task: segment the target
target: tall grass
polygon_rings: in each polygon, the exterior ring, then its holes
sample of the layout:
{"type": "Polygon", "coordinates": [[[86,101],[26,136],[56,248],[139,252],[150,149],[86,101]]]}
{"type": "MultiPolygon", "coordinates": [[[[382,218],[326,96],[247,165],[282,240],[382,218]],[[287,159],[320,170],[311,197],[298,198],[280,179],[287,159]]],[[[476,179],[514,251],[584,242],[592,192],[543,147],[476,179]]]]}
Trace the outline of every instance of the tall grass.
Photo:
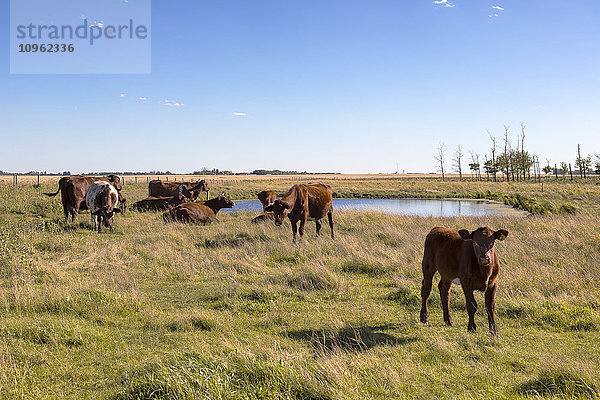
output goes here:
{"type": "MultiPolygon", "coordinates": [[[[158,213],[129,213],[115,217],[115,234],[92,232],[88,213],[81,214],[77,225],[63,225],[60,200],[43,197],[32,187],[0,187],[0,398],[220,399],[265,398],[296,399],[481,398],[514,398],[529,396],[597,397],[600,386],[600,270],[597,263],[600,246],[600,219],[585,212],[562,216],[463,218],[400,217],[374,213],[335,212],[336,238],[314,237],[314,224],[309,221],[306,237],[294,246],[289,225],[251,224],[252,213],[219,214],[220,223],[209,226],[165,224],[158,213]],[[467,318],[460,286],[452,288],[451,307],[456,328],[444,327],[438,293],[431,294],[431,325],[423,326],[418,321],[422,247],[426,233],[435,225],[472,229],[483,225],[510,230],[509,238],[497,246],[502,265],[497,308],[500,338],[488,335],[482,295],[478,295],[477,334],[466,332],[467,318]]],[[[131,201],[144,197],[143,188],[131,185],[124,188],[131,201]]],[[[587,193],[578,201],[573,194],[563,200],[588,203],[596,195],[587,193]]],[[[434,190],[425,183],[423,190],[434,190]]]]}

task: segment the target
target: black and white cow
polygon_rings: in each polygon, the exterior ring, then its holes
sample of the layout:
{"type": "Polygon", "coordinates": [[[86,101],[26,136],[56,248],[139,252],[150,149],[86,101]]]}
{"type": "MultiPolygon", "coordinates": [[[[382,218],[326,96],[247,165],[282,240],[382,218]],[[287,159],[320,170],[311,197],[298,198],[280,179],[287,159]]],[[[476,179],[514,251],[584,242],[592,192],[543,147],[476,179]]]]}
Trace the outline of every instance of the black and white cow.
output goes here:
{"type": "Polygon", "coordinates": [[[94,227],[99,232],[101,232],[102,223],[106,227],[110,229],[110,232],[114,232],[113,223],[114,214],[122,212],[122,210],[117,208],[119,196],[117,190],[109,183],[105,181],[96,181],[90,185],[85,198],[87,206],[91,213],[94,223],[94,227]]]}

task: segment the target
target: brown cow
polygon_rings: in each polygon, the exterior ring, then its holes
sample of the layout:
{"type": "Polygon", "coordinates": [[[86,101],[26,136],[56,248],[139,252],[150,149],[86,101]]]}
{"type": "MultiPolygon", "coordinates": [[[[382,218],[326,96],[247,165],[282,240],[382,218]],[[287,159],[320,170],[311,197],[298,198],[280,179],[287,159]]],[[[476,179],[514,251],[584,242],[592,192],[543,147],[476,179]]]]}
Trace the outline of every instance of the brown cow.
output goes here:
{"type": "Polygon", "coordinates": [[[444,320],[447,325],[453,326],[449,312],[449,295],[453,280],[459,277],[465,296],[467,309],[469,316],[468,330],[474,332],[476,328],[474,317],[477,307],[473,294],[474,289],[485,293],[485,303],[488,316],[489,330],[493,335],[497,335],[497,330],[494,313],[495,309],[495,298],[497,290],[497,280],[499,269],[499,261],[495,251],[495,240],[503,241],[507,236],[509,231],[503,230],[494,231],[487,227],[481,227],[470,233],[466,230],[458,230],[442,227],[434,227],[426,237],[422,264],[423,276],[421,293],[422,305],[420,316],[421,322],[428,323],[427,301],[432,287],[432,279],[436,271],[440,271],[441,279],[438,287],[440,291],[444,320]]]}
{"type": "Polygon", "coordinates": [[[264,190],[256,194],[259,200],[263,206],[263,213],[265,210],[265,208],[272,204],[276,199],[276,194],[274,191],[270,190],[264,190]]]}
{"type": "Polygon", "coordinates": [[[252,223],[256,224],[266,222],[274,219],[274,213],[272,212],[266,212],[264,213],[259,215],[251,220],[251,224],[252,223]]]}
{"type": "Polygon", "coordinates": [[[133,204],[132,209],[139,211],[157,211],[166,210],[183,203],[190,202],[192,194],[183,184],[179,184],[177,195],[171,196],[156,197],[150,196],[133,204]]]}
{"type": "Polygon", "coordinates": [[[299,234],[303,237],[305,224],[308,218],[314,219],[316,224],[316,229],[317,237],[320,233],[321,225],[321,219],[327,215],[331,231],[332,238],[334,238],[333,217],[332,190],[330,186],[324,183],[313,183],[309,184],[296,184],[280,199],[275,200],[273,204],[265,208],[265,211],[271,211],[274,213],[275,225],[280,226],[287,215],[292,223],[293,241],[296,242],[297,226],[298,221],[300,221],[299,234]]]}
{"type": "Polygon", "coordinates": [[[126,200],[121,194],[121,180],[119,176],[111,174],[105,177],[94,177],[79,175],[73,175],[59,179],[59,187],[56,193],[43,193],[48,196],[55,197],[60,191],[65,219],[65,224],[68,220],[69,213],[71,216],[71,222],[75,222],[78,212],[87,209],[85,198],[90,185],[96,181],[105,181],[110,183],[117,191],[119,199],[125,208],[126,200]]]}
{"type": "Polygon", "coordinates": [[[189,202],[191,200],[180,193],[178,196],[162,197],[148,197],[144,199],[133,204],[132,209],[138,211],[158,211],[167,210],[183,203],[189,202]]]}
{"type": "Polygon", "coordinates": [[[90,185],[85,198],[86,204],[91,213],[95,228],[100,234],[103,223],[112,233],[114,230],[113,225],[114,213],[121,213],[121,209],[117,208],[119,195],[116,189],[109,183],[105,181],[96,181],[90,185]]]}
{"type": "Polygon", "coordinates": [[[183,203],[163,214],[163,219],[167,222],[175,221],[178,222],[202,224],[209,224],[217,220],[216,215],[221,208],[232,208],[235,204],[229,199],[222,194],[215,198],[207,201],[197,202],[183,203]]]}
{"type": "Polygon", "coordinates": [[[149,182],[149,197],[160,197],[177,196],[180,190],[180,185],[182,185],[191,192],[190,200],[196,200],[202,191],[207,191],[207,201],[209,194],[209,188],[204,179],[196,182],[172,182],[157,180],[153,180],[149,182]]]}

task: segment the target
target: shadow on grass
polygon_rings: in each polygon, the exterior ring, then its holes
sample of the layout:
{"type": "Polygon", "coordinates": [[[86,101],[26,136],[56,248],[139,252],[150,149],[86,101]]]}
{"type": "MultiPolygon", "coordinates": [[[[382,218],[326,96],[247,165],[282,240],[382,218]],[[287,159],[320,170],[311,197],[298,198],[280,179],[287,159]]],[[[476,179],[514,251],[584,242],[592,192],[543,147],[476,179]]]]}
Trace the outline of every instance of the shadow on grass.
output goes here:
{"type": "Polygon", "coordinates": [[[262,235],[258,235],[250,234],[243,232],[241,232],[234,235],[227,234],[225,235],[218,235],[214,238],[210,239],[208,238],[198,244],[198,247],[210,248],[229,247],[234,248],[242,246],[247,243],[254,243],[265,242],[269,240],[268,236],[262,235]]]}
{"type": "Polygon", "coordinates": [[[399,338],[383,332],[382,331],[393,329],[394,325],[382,325],[378,326],[345,327],[338,330],[311,330],[289,331],[283,334],[295,340],[308,342],[316,351],[333,351],[338,350],[360,352],[366,351],[374,347],[382,345],[395,346],[408,344],[420,340],[416,337],[403,337],[399,338]]]}
{"type": "Polygon", "coordinates": [[[597,398],[600,394],[597,388],[590,383],[568,372],[550,372],[548,371],[543,373],[536,379],[524,383],[516,387],[515,392],[523,396],[540,397],[565,397],[588,398],[597,398]]]}

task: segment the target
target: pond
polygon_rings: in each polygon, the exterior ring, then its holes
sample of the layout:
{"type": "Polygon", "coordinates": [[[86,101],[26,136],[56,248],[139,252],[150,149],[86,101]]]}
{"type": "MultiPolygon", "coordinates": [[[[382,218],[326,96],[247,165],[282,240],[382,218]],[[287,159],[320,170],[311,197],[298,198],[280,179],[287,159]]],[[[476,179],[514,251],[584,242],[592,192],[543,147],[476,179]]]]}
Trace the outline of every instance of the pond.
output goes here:
{"type": "MultiPolygon", "coordinates": [[[[398,215],[408,215],[442,217],[471,216],[499,216],[522,215],[526,213],[500,203],[483,200],[457,199],[333,199],[334,210],[374,211],[398,215]]],[[[262,212],[262,204],[257,200],[252,201],[236,201],[234,209],[223,209],[222,212],[249,211],[262,212]]]]}

